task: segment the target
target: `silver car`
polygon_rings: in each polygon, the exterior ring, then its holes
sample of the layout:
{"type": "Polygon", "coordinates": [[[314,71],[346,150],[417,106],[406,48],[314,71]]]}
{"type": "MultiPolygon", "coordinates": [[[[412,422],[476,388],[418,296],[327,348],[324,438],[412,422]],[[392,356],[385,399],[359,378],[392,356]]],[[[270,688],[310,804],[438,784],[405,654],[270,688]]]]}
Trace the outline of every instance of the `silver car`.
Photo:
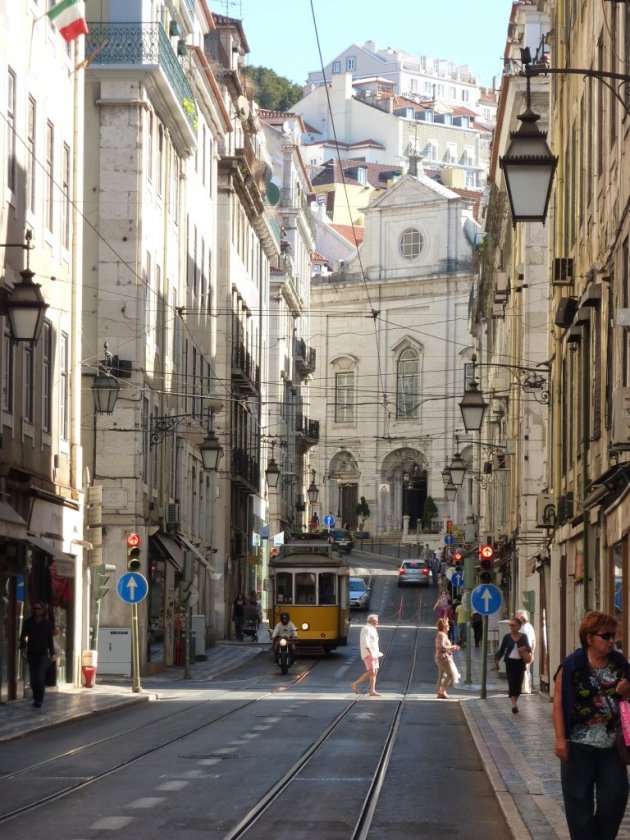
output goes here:
{"type": "Polygon", "coordinates": [[[429,586],[431,582],[431,574],[429,566],[425,561],[417,559],[404,560],[399,568],[398,586],[410,584],[429,586]]]}
{"type": "Polygon", "coordinates": [[[349,592],[349,605],[350,609],[368,609],[370,602],[370,589],[362,578],[356,577],[350,577],[348,586],[349,592]]]}

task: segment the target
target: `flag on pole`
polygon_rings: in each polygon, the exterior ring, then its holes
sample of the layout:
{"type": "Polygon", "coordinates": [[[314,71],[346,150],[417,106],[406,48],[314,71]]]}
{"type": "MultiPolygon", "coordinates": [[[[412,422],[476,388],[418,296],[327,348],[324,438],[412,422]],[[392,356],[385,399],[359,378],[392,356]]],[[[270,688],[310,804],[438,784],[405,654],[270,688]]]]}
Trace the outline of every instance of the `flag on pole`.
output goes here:
{"type": "Polygon", "coordinates": [[[85,8],[83,0],[61,0],[47,13],[49,18],[55,25],[66,42],[71,42],[80,36],[88,33],[88,29],[85,17],[85,8]]]}

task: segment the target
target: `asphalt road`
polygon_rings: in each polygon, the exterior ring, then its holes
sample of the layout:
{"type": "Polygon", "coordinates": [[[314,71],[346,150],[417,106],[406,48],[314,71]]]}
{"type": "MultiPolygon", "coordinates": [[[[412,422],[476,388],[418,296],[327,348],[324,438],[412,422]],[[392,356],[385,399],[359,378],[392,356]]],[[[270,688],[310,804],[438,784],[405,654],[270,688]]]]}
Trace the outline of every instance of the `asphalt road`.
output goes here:
{"type": "Polygon", "coordinates": [[[299,660],[284,678],[266,653],[213,682],[162,689],[159,700],[15,741],[0,753],[0,833],[11,840],[28,840],[43,833],[49,840],[122,837],[137,840],[184,838],[344,838],[457,838],[502,840],[511,836],[496,802],[457,702],[436,701],[433,654],[435,589],[399,589],[393,561],[378,561],[356,550],[350,560],[358,567],[369,560],[373,573],[371,610],[380,614],[381,649],[386,652],[377,686],[383,698],[354,697],[348,684],[363,671],[357,645],[363,614],[354,614],[349,646],[326,657],[299,660]]]}

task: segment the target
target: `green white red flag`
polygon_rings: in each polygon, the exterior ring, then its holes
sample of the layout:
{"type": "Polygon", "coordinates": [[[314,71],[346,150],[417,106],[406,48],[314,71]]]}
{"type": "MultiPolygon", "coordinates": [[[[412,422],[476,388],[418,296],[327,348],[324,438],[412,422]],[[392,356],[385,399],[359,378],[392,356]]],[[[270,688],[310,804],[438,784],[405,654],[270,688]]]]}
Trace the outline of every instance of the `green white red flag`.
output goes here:
{"type": "Polygon", "coordinates": [[[88,33],[88,29],[85,14],[85,6],[83,0],[60,0],[47,14],[66,42],[71,42],[80,36],[88,33]]]}

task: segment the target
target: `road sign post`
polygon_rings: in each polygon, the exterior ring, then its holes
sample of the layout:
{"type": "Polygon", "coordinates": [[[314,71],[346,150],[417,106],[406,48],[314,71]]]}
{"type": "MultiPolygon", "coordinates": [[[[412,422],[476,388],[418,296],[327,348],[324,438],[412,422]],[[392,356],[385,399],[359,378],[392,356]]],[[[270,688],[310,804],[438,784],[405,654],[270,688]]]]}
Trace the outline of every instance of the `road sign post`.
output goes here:
{"type": "Polygon", "coordinates": [[[119,597],[126,603],[131,604],[132,656],[132,691],[138,694],[141,690],[140,677],[140,660],[138,615],[137,604],[146,598],[148,591],[148,583],[144,576],[135,571],[129,571],[120,577],[116,586],[119,597]]]}
{"type": "Polygon", "coordinates": [[[487,659],[488,637],[488,616],[495,613],[500,609],[502,602],[502,596],[500,590],[495,586],[491,584],[482,584],[474,589],[471,595],[471,602],[472,606],[482,617],[483,632],[482,639],[482,665],[480,699],[486,699],[487,695],[487,659]]]}

